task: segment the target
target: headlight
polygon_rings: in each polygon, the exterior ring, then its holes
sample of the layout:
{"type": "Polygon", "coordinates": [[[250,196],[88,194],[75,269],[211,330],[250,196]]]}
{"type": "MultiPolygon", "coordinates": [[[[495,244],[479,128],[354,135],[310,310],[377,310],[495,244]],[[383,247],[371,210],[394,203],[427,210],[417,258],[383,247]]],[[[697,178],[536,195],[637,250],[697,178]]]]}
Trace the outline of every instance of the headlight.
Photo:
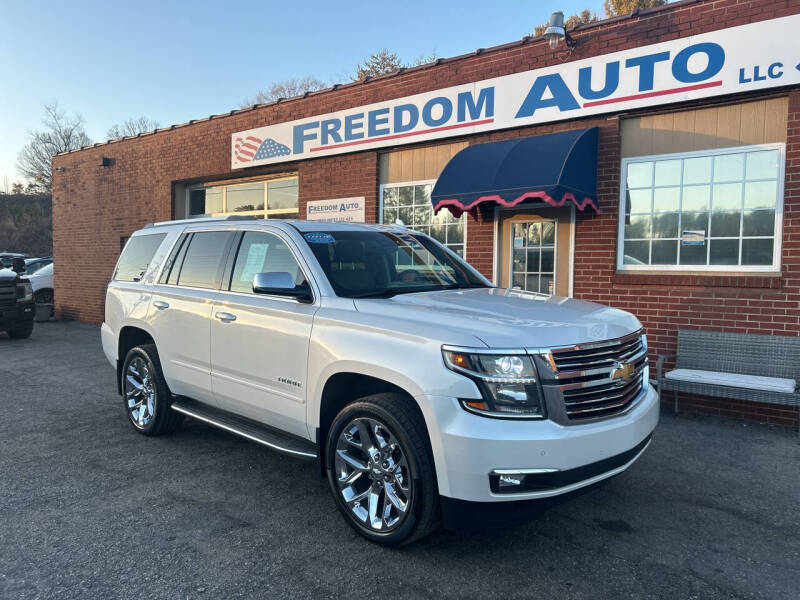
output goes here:
{"type": "Polygon", "coordinates": [[[17,297],[25,301],[29,301],[33,299],[33,291],[31,283],[29,281],[25,281],[17,284],[17,297]]]}
{"type": "Polygon", "coordinates": [[[445,347],[442,351],[445,364],[450,369],[473,379],[481,390],[482,400],[461,400],[462,405],[468,410],[488,416],[512,418],[544,418],[544,405],[535,367],[530,356],[523,354],[488,354],[463,351],[445,347]]]}

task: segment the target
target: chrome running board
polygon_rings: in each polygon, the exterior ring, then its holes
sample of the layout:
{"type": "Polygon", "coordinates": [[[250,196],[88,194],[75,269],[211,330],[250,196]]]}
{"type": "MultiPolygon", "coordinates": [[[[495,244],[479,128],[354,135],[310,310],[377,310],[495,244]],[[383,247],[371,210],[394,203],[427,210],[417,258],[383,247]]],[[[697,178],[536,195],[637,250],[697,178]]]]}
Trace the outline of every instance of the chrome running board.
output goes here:
{"type": "Polygon", "coordinates": [[[316,460],[318,456],[315,444],[310,441],[299,438],[243,417],[226,412],[185,397],[176,397],[170,407],[175,411],[285,454],[307,460],[316,460]]]}

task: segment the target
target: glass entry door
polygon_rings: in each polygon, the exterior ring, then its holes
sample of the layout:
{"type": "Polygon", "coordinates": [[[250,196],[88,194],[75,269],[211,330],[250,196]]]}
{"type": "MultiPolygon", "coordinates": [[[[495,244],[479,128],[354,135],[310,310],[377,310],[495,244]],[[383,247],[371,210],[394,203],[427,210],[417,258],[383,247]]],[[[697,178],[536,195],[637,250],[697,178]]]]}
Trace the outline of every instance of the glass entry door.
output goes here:
{"type": "Polygon", "coordinates": [[[556,288],[556,270],[557,232],[556,221],[540,219],[533,221],[516,221],[511,223],[510,282],[512,288],[553,295],[556,288]]]}

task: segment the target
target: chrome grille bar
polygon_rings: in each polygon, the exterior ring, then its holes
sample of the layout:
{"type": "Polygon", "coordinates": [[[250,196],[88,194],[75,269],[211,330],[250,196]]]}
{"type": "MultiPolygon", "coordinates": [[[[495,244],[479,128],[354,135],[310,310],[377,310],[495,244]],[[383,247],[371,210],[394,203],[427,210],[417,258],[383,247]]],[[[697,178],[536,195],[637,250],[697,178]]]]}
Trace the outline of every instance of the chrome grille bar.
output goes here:
{"type": "Polygon", "coordinates": [[[566,416],[571,421],[605,418],[617,415],[629,409],[640,395],[645,386],[644,375],[647,364],[647,353],[643,338],[640,331],[621,338],[552,350],[552,364],[557,368],[553,376],[560,394],[566,416]]]}

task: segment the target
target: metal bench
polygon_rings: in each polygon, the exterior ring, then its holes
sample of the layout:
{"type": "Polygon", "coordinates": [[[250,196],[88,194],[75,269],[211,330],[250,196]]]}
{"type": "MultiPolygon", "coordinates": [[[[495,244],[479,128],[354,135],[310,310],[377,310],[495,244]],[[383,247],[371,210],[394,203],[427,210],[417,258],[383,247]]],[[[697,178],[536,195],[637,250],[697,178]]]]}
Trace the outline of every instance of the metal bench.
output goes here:
{"type": "Polygon", "coordinates": [[[678,396],[679,392],[740,400],[792,406],[797,406],[800,419],[800,388],[795,384],[800,383],[800,337],[729,333],[712,331],[678,330],[678,353],[659,356],[657,363],[657,378],[659,395],[670,390],[674,393],[674,411],[678,413],[678,396]],[[664,362],[675,357],[675,370],[664,374],[664,362]],[[677,374],[685,379],[674,378],[678,369],[692,371],[677,374]],[[706,375],[696,371],[713,372],[706,375]],[[696,380],[685,380],[686,375],[696,380]]]}

